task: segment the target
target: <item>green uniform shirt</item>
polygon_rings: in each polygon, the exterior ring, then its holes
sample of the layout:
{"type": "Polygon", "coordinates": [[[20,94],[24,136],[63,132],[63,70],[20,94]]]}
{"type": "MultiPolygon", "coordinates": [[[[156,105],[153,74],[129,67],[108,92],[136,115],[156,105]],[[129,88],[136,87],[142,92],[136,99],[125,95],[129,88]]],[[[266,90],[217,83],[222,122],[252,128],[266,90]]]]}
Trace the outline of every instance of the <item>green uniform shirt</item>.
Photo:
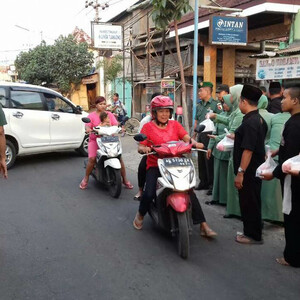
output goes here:
{"type": "Polygon", "coordinates": [[[1,104],[0,105],[0,126],[3,126],[7,124],[4,112],[3,111],[1,104]]]}
{"type": "Polygon", "coordinates": [[[218,107],[218,102],[214,99],[211,97],[207,102],[203,101],[202,101],[197,105],[196,110],[195,120],[199,122],[197,123],[200,123],[205,120],[205,117],[209,110],[212,110],[213,112],[218,114],[219,113],[223,110],[219,108],[218,107]]]}

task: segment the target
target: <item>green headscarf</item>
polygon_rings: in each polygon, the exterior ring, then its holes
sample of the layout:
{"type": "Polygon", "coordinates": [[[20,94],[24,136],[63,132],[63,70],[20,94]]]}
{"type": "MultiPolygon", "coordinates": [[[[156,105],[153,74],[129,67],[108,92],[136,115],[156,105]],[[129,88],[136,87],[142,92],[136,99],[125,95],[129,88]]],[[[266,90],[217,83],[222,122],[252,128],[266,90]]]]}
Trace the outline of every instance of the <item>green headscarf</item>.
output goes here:
{"type": "Polygon", "coordinates": [[[233,106],[231,102],[231,94],[226,94],[228,95],[224,95],[223,98],[225,104],[229,107],[230,111],[232,111],[233,106]]]}
{"type": "Polygon", "coordinates": [[[239,101],[241,94],[242,88],[243,90],[243,85],[239,84],[237,85],[233,85],[235,86],[230,87],[230,93],[232,97],[231,96],[231,101],[233,108],[233,110],[237,109],[239,105],[239,101]]]}
{"type": "Polygon", "coordinates": [[[266,109],[268,105],[268,98],[264,95],[262,95],[259,100],[258,102],[257,109],[266,109]]]}

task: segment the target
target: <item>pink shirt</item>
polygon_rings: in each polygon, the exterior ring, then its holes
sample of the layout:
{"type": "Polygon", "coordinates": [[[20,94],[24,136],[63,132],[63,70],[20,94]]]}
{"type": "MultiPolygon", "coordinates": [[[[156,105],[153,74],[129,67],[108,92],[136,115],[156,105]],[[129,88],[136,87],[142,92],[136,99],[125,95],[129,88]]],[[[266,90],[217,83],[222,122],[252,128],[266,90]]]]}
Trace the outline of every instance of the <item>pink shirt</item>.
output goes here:
{"type": "MultiPolygon", "coordinates": [[[[97,126],[101,123],[100,116],[94,111],[88,115],[88,117],[91,121],[91,122],[86,124],[86,126],[90,127],[92,130],[92,128],[97,126]]],[[[112,126],[117,126],[118,124],[118,122],[115,117],[111,112],[107,111],[106,112],[110,120],[111,127],[112,126]]],[[[90,140],[96,140],[96,136],[97,137],[95,134],[91,134],[90,136],[90,140]]]]}

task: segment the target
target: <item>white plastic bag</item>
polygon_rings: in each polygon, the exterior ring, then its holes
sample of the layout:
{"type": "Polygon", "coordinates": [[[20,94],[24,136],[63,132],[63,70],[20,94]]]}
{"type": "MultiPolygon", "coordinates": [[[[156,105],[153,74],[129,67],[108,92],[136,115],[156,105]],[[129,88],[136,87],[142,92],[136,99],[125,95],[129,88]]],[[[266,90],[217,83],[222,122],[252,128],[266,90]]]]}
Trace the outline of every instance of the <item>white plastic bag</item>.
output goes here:
{"type": "MultiPolygon", "coordinates": [[[[234,146],[234,140],[226,136],[217,144],[216,149],[222,152],[228,152],[232,150],[234,146]]],[[[228,130],[225,128],[224,131],[227,133],[225,134],[229,134],[228,130]]]]}
{"type": "MultiPolygon", "coordinates": [[[[289,215],[292,209],[292,200],[291,202],[292,196],[291,186],[292,176],[289,174],[285,176],[284,183],[283,207],[283,213],[289,215]]],[[[300,154],[298,155],[293,157],[285,161],[282,165],[282,170],[285,174],[289,171],[300,171],[300,154]]]]}
{"type": "Polygon", "coordinates": [[[213,121],[208,118],[206,119],[200,123],[200,125],[204,125],[205,127],[205,129],[201,132],[211,132],[209,131],[214,132],[216,130],[214,125],[213,121]]]}
{"type": "Polygon", "coordinates": [[[286,173],[289,171],[300,171],[300,154],[298,155],[293,157],[285,161],[282,165],[282,170],[285,174],[286,173]]]}
{"type": "Polygon", "coordinates": [[[266,161],[257,168],[256,173],[256,177],[263,178],[263,175],[266,173],[272,173],[276,167],[277,165],[276,163],[271,156],[272,153],[270,152],[271,151],[267,152],[267,157],[266,161]]]}

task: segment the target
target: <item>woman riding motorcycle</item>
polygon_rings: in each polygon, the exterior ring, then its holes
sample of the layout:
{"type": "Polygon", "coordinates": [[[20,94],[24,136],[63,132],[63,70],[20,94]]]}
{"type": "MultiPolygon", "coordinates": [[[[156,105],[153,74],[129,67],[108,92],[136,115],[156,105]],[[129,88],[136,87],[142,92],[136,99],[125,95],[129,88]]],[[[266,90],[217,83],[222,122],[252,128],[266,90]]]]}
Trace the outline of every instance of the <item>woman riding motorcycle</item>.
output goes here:
{"type": "MultiPolygon", "coordinates": [[[[85,125],[86,133],[90,133],[90,136],[88,146],[88,157],[89,157],[84,178],[82,180],[79,186],[82,191],[88,187],[89,176],[93,169],[96,162],[97,151],[98,147],[96,140],[97,136],[93,132],[93,127],[99,126],[101,125],[100,114],[106,111],[106,112],[108,117],[110,121],[110,126],[117,126],[118,123],[115,117],[112,113],[107,111],[106,110],[107,106],[105,97],[100,96],[95,99],[96,110],[88,115],[88,117],[91,121],[91,123],[85,125]]],[[[125,165],[123,161],[122,157],[120,158],[121,168],[121,175],[123,179],[123,183],[126,188],[130,189],[134,188],[128,179],[127,180],[125,165]]]]}
{"type": "MultiPolygon", "coordinates": [[[[192,142],[197,149],[201,149],[205,146],[201,143],[198,143],[190,137],[180,123],[173,120],[168,120],[172,117],[173,109],[173,101],[168,97],[160,95],[154,98],[151,102],[150,110],[152,114],[153,120],[143,126],[141,132],[147,136],[147,140],[141,142],[138,149],[139,153],[143,153],[147,154],[152,151],[151,146],[173,141],[183,140],[185,142],[192,142]]],[[[142,229],[144,217],[148,211],[150,204],[156,193],[156,184],[157,180],[160,175],[157,162],[158,158],[154,155],[147,155],[147,163],[146,182],[138,211],[133,222],[133,226],[138,230],[142,229]]],[[[194,224],[200,224],[200,232],[202,236],[211,237],[218,235],[207,225],[202,209],[194,192],[191,192],[190,197],[192,204],[192,216],[194,224]]]]}

